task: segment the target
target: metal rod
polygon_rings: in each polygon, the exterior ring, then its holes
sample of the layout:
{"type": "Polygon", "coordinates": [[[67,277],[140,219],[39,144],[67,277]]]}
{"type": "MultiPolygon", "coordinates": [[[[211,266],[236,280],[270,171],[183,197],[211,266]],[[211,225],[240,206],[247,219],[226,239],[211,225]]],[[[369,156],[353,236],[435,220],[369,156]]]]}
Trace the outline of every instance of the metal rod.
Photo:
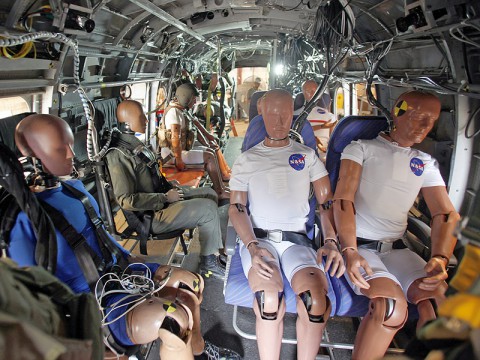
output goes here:
{"type": "Polygon", "coordinates": [[[135,84],[140,83],[145,83],[157,81],[164,81],[169,79],[167,78],[153,78],[151,79],[143,79],[139,80],[121,81],[107,82],[89,83],[83,83],[82,86],[85,89],[108,88],[115,87],[119,87],[125,85],[135,84]]]}
{"type": "Polygon", "coordinates": [[[146,0],[128,0],[143,9],[149,11],[153,15],[170,24],[174,26],[185,33],[213,48],[216,48],[216,45],[210,41],[207,41],[205,37],[199,33],[189,28],[188,26],[154,4],[146,0]]]}

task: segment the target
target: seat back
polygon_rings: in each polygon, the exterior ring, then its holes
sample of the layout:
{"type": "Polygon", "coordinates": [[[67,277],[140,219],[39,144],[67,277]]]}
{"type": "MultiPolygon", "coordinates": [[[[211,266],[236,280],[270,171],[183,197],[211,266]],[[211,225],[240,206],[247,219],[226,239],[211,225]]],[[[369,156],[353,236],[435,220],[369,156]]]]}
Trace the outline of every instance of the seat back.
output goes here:
{"type": "MultiPolygon", "coordinates": [[[[340,166],[340,161],[341,155],[345,147],[353,141],[360,139],[372,139],[376,137],[380,131],[386,130],[388,125],[386,118],[377,116],[347,116],[339,121],[332,134],[328,145],[326,161],[326,167],[329,173],[332,190],[333,193],[336,187],[340,166]]],[[[345,277],[338,278],[332,277],[327,273],[330,287],[329,291],[333,291],[335,295],[335,314],[341,316],[362,316],[367,312],[369,299],[367,297],[357,296],[350,287],[345,277]]]]}
{"type": "Polygon", "coordinates": [[[35,114],[33,111],[29,113],[24,113],[11,116],[6,118],[0,119],[0,143],[2,143],[14,152],[17,157],[21,157],[22,155],[16,145],[14,140],[15,134],[15,130],[18,123],[24,118],[30,115],[35,114]]]}
{"type": "Polygon", "coordinates": [[[386,117],[376,116],[347,116],[340,120],[340,121],[335,128],[330,138],[327,151],[326,162],[326,167],[329,174],[332,190],[333,193],[336,189],[336,185],[340,168],[340,161],[341,155],[345,147],[353,141],[360,139],[372,139],[378,136],[381,131],[385,131],[388,127],[388,123],[386,117]]]}
{"type": "Polygon", "coordinates": [[[250,100],[249,109],[249,121],[251,121],[254,117],[258,115],[257,106],[257,101],[267,92],[265,91],[258,91],[254,93],[253,94],[250,100]]]}

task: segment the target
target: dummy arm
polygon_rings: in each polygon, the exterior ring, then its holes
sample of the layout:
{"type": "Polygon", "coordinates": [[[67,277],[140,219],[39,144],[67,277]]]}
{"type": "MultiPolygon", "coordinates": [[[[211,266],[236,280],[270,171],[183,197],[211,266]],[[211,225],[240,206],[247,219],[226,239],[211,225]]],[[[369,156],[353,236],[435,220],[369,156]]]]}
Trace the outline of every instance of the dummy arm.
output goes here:
{"type": "Polygon", "coordinates": [[[256,240],[251,221],[246,209],[247,197],[247,192],[239,191],[232,191],[230,197],[229,217],[238,235],[246,247],[252,240],[256,240]]]}
{"type": "Polygon", "coordinates": [[[431,256],[435,258],[435,256],[449,260],[452,254],[456,243],[456,239],[453,234],[456,225],[460,217],[456,211],[448,196],[446,189],[442,186],[432,187],[422,188],[422,193],[432,216],[431,227],[431,237],[432,247],[431,256]]]}
{"type": "Polygon", "coordinates": [[[332,203],[332,196],[330,182],[328,176],[325,176],[313,182],[313,185],[317,201],[320,205],[321,230],[323,235],[324,242],[324,246],[319,249],[317,253],[317,261],[321,263],[323,255],[327,257],[325,264],[325,271],[329,271],[332,276],[340,277],[344,273],[345,269],[344,263],[341,255],[338,250],[338,243],[334,223],[333,212],[331,207],[332,203]]]}
{"type": "Polygon", "coordinates": [[[320,205],[319,207],[321,223],[321,229],[324,239],[337,239],[334,224],[333,212],[330,204],[333,197],[333,195],[331,192],[330,182],[328,176],[325,176],[313,182],[313,185],[317,201],[320,205]]]}
{"type": "Polygon", "coordinates": [[[362,170],[362,166],[354,161],[345,159],[341,161],[341,165],[334,198],[333,210],[335,222],[338,232],[342,250],[345,255],[346,265],[346,270],[353,283],[362,289],[368,289],[370,286],[360,272],[359,268],[362,267],[369,276],[373,273],[366,260],[357,252],[356,228],[354,199],[359,183],[362,170]]]}
{"type": "Polygon", "coordinates": [[[273,255],[267,250],[258,246],[258,242],[254,233],[251,221],[246,209],[247,197],[247,192],[239,191],[232,191],[230,197],[229,217],[238,235],[252,257],[252,270],[256,271],[258,275],[264,279],[270,279],[274,273],[274,269],[263,258],[268,258],[272,259],[273,255]]]}
{"type": "Polygon", "coordinates": [[[350,247],[357,248],[356,233],[356,227],[354,202],[355,194],[358,188],[360,178],[363,166],[351,160],[342,160],[336,189],[334,196],[334,201],[333,210],[335,222],[338,229],[339,239],[343,249],[350,247]]]}
{"type": "Polygon", "coordinates": [[[177,169],[178,167],[181,171],[185,166],[181,156],[182,152],[181,137],[181,126],[177,124],[172,124],[171,126],[172,138],[172,149],[171,149],[174,155],[176,163],[177,169]]]}

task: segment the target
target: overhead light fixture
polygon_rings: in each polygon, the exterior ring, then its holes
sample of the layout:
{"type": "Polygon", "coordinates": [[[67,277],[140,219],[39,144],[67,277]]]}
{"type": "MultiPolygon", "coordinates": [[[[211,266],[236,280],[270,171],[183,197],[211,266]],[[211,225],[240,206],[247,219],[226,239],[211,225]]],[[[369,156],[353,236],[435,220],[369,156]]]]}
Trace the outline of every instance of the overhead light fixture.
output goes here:
{"type": "Polygon", "coordinates": [[[275,75],[280,76],[284,74],[284,65],[281,63],[279,63],[275,65],[274,70],[275,75]]]}

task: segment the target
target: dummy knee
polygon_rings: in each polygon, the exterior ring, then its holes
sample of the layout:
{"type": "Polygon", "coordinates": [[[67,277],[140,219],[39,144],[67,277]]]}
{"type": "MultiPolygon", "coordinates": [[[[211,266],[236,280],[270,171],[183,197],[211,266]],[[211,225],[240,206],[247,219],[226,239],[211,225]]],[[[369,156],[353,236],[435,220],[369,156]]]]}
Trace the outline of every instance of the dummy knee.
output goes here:
{"type": "Polygon", "coordinates": [[[309,322],[320,323],[324,323],[327,318],[329,317],[331,308],[329,299],[327,295],[327,285],[326,278],[323,271],[317,268],[305,268],[295,273],[292,279],[292,287],[297,295],[297,311],[300,317],[308,317],[309,322]]]}
{"type": "Polygon", "coordinates": [[[431,291],[424,290],[419,288],[419,285],[422,281],[422,279],[416,279],[410,286],[407,293],[409,301],[414,304],[417,305],[419,302],[427,300],[433,300],[437,303],[445,299],[445,293],[448,287],[447,283],[443,280],[437,288],[431,291]]]}
{"type": "Polygon", "coordinates": [[[204,282],[202,277],[195,273],[180,268],[163,265],[157,269],[154,275],[154,280],[159,282],[166,281],[166,287],[176,289],[180,289],[183,291],[189,292],[193,294],[197,297],[199,302],[201,302],[203,296],[204,282]]]}
{"type": "Polygon", "coordinates": [[[250,271],[249,278],[250,287],[255,294],[255,300],[257,303],[260,315],[265,320],[276,320],[279,315],[280,304],[283,297],[283,281],[278,267],[273,265],[274,271],[271,278],[267,280],[261,278],[254,272],[250,271]]]}
{"type": "Polygon", "coordinates": [[[192,328],[193,324],[192,315],[189,309],[181,304],[168,301],[164,299],[153,297],[129,311],[127,315],[127,332],[129,337],[134,344],[145,344],[156,340],[159,336],[160,329],[164,329],[179,338],[182,339],[186,337],[192,328]]]}
{"type": "Polygon", "coordinates": [[[401,329],[407,320],[408,310],[408,305],[404,294],[400,286],[389,279],[385,278],[378,278],[369,281],[371,287],[368,289],[363,289],[362,292],[371,299],[370,300],[368,315],[373,318],[375,322],[389,328],[396,329],[401,329]]]}

